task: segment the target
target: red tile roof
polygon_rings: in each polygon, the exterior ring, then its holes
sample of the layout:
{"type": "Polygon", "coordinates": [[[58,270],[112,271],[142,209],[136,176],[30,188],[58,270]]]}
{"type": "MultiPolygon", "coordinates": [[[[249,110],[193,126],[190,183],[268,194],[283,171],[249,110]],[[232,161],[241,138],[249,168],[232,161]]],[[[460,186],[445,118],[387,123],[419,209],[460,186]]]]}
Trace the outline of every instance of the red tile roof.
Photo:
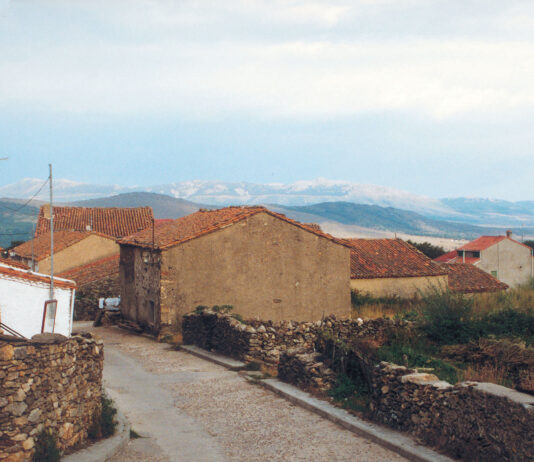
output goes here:
{"type": "Polygon", "coordinates": [[[409,244],[401,239],[348,239],[351,249],[350,259],[351,279],[397,278],[410,277],[439,276],[447,274],[446,270],[409,244]]]}
{"type": "Polygon", "coordinates": [[[12,267],[29,270],[29,266],[21,262],[10,259],[0,258],[0,264],[4,264],[12,267]]]}
{"type": "Polygon", "coordinates": [[[401,239],[348,239],[351,249],[351,279],[391,278],[436,276],[448,274],[446,270],[409,244],[401,239]]]}
{"type": "Polygon", "coordinates": [[[457,251],[453,250],[438,257],[433,259],[436,262],[443,263],[447,263],[451,262],[455,260],[457,256],[457,251]]]}
{"type": "Polygon", "coordinates": [[[452,264],[441,264],[450,272],[448,277],[450,290],[454,292],[469,293],[476,293],[500,291],[508,289],[509,286],[477,267],[466,263],[454,263],[452,264]]]}
{"type": "Polygon", "coordinates": [[[90,283],[112,276],[118,275],[119,271],[119,254],[109,256],[81,266],[73,268],[58,274],[59,277],[76,281],[78,287],[82,287],[90,283]]]}
{"type": "Polygon", "coordinates": [[[459,248],[456,250],[477,251],[484,250],[490,247],[507,238],[506,236],[482,236],[470,242],[459,248]]]}
{"type": "MultiPolygon", "coordinates": [[[[153,216],[152,207],[124,208],[95,208],[73,207],[54,207],[54,230],[80,231],[84,232],[90,230],[96,231],[116,238],[120,238],[135,233],[152,225],[153,216]]],[[[35,237],[47,233],[50,229],[49,206],[42,206],[40,211],[36,228],[35,237]]]]}
{"type": "MultiPolygon", "coordinates": [[[[33,253],[35,261],[40,261],[50,255],[50,233],[46,233],[34,239],[26,242],[14,248],[10,251],[23,258],[32,258],[32,242],[33,240],[33,253]]],[[[63,231],[54,231],[54,252],[57,253],[92,235],[96,235],[108,239],[114,239],[110,236],[99,233],[93,232],[63,231]]]]}
{"type": "Polygon", "coordinates": [[[117,241],[121,244],[132,245],[142,247],[152,247],[154,233],[154,247],[161,249],[166,249],[190,240],[213,232],[234,224],[256,214],[265,213],[298,227],[308,232],[335,242],[341,245],[348,246],[346,242],[318,230],[314,227],[289,219],[285,215],[273,212],[263,207],[255,206],[247,207],[230,207],[214,210],[201,210],[168,223],[155,223],[154,231],[150,228],[117,241]]]}
{"type": "MultiPolygon", "coordinates": [[[[50,276],[42,275],[37,273],[33,273],[26,270],[11,267],[7,267],[0,265],[0,277],[5,277],[11,279],[17,279],[48,284],[50,283],[50,276]]],[[[54,286],[64,288],[72,289],[76,288],[76,283],[72,281],[61,279],[54,277],[54,286]]]]}

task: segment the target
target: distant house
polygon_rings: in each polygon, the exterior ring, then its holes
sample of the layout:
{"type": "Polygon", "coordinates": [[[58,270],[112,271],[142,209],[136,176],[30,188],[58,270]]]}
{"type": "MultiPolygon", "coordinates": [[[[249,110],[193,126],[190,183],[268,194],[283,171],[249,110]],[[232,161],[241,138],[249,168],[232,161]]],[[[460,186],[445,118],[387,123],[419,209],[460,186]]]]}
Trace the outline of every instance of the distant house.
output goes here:
{"type": "Polygon", "coordinates": [[[74,308],[74,320],[94,320],[98,309],[99,298],[103,298],[120,297],[119,270],[119,254],[114,254],[81,266],[76,267],[58,274],[59,277],[75,281],[77,285],[77,293],[74,308]]]}
{"type": "MultiPolygon", "coordinates": [[[[87,263],[115,254],[119,254],[119,247],[114,238],[110,236],[95,232],[63,231],[56,231],[54,235],[54,273],[56,274],[87,263]]],[[[33,257],[33,270],[46,274],[51,274],[50,232],[41,235],[10,250],[10,257],[31,267],[33,257]]]]}
{"type": "MultiPolygon", "coordinates": [[[[23,336],[29,338],[44,331],[57,333],[67,336],[71,336],[73,307],[76,286],[74,282],[59,278],[54,278],[54,298],[57,302],[57,308],[55,312],[48,304],[45,316],[45,303],[49,298],[50,277],[42,274],[35,273],[0,261],[0,321],[23,336]]],[[[9,333],[6,329],[3,333],[9,333]]]]}
{"type": "Polygon", "coordinates": [[[442,266],[448,270],[448,279],[449,289],[453,292],[468,294],[482,293],[487,292],[498,292],[508,289],[508,285],[496,279],[492,275],[469,263],[446,263],[442,266]]]}
{"type": "Polygon", "coordinates": [[[533,249],[513,239],[511,231],[505,236],[482,236],[453,251],[439,257],[434,260],[441,263],[470,263],[510,286],[514,287],[529,283],[534,276],[534,268],[533,249]]]}
{"type": "Polygon", "coordinates": [[[400,239],[351,239],[346,241],[351,245],[351,289],[363,293],[368,293],[376,297],[394,296],[402,298],[410,298],[417,295],[421,291],[427,291],[429,287],[446,288],[448,284],[448,275],[447,270],[427,257],[408,243],[400,239]]]}
{"type": "Polygon", "coordinates": [[[232,305],[234,312],[244,317],[271,320],[319,320],[330,313],[342,317],[350,317],[350,250],[347,244],[317,230],[262,207],[229,207],[217,210],[200,211],[168,223],[164,223],[120,240],[121,311],[124,316],[156,332],[166,329],[180,330],[182,316],[200,305],[232,305]]]}
{"type": "MultiPolygon", "coordinates": [[[[94,231],[114,237],[119,238],[132,234],[144,229],[151,227],[153,222],[153,212],[151,207],[125,208],[99,208],[77,207],[54,207],[54,231],[77,231],[81,232],[94,231]]],[[[50,231],[50,209],[49,205],[41,206],[36,227],[35,236],[38,237],[50,231]]]]}

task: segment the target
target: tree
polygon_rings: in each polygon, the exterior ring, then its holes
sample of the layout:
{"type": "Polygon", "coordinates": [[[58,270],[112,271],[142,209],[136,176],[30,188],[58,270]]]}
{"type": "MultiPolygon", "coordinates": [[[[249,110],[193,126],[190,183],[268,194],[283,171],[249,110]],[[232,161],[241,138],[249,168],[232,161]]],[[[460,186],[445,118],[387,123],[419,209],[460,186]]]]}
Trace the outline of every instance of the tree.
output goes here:
{"type": "Polygon", "coordinates": [[[414,247],[420,251],[428,257],[432,259],[436,258],[446,253],[443,247],[434,245],[429,242],[418,243],[408,240],[407,242],[414,247]]]}
{"type": "Polygon", "coordinates": [[[527,241],[522,242],[526,245],[534,249],[534,240],[525,240],[527,241]]]}

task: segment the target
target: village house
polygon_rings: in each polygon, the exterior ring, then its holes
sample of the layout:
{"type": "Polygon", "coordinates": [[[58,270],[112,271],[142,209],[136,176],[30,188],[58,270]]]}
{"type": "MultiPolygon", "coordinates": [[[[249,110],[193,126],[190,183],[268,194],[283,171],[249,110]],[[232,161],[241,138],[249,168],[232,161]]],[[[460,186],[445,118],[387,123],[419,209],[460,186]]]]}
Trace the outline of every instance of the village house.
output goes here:
{"type": "MultiPolygon", "coordinates": [[[[32,272],[8,261],[2,260],[0,264],[0,322],[23,336],[29,338],[44,331],[70,336],[72,329],[72,318],[76,284],[72,281],[54,277],[54,300],[58,301],[55,311],[53,306],[46,304],[50,297],[50,276],[32,272]]],[[[7,329],[2,329],[7,333],[7,329]]]]}
{"type": "Polygon", "coordinates": [[[467,294],[471,294],[503,291],[509,289],[508,285],[496,279],[492,275],[473,265],[468,263],[444,263],[442,266],[448,270],[448,283],[449,289],[453,292],[467,294]]]}
{"type": "Polygon", "coordinates": [[[445,254],[435,259],[436,262],[445,263],[470,263],[510,286],[515,287],[529,283],[534,276],[534,266],[533,249],[513,239],[512,234],[509,230],[505,236],[482,236],[451,252],[445,254]]]}
{"type": "Polygon", "coordinates": [[[448,285],[448,274],[447,270],[427,257],[408,243],[400,239],[351,239],[347,241],[351,247],[351,290],[364,294],[369,294],[375,297],[388,297],[411,298],[427,290],[431,287],[446,289],[448,285]]]}
{"type": "Polygon", "coordinates": [[[330,313],[340,317],[350,317],[350,249],[345,243],[317,230],[262,207],[230,207],[211,211],[200,211],[168,223],[164,223],[120,240],[121,311],[124,317],[159,333],[163,329],[180,330],[182,316],[199,306],[232,305],[234,313],[246,318],[307,321],[318,320],[330,313]]]}
{"type": "Polygon", "coordinates": [[[59,272],[58,277],[75,281],[77,286],[76,297],[74,307],[74,320],[94,320],[98,309],[100,298],[116,298],[120,296],[119,272],[119,255],[118,253],[60,273],[59,272]]]}
{"type": "MultiPolygon", "coordinates": [[[[54,273],[57,274],[68,270],[114,254],[118,255],[119,247],[114,238],[105,234],[94,232],[66,231],[54,231],[54,273]]],[[[45,233],[10,250],[9,254],[11,259],[21,262],[29,266],[33,265],[33,270],[49,275],[51,271],[51,244],[50,233],[45,233]]]]}
{"type": "MultiPolygon", "coordinates": [[[[154,217],[152,207],[123,208],[101,208],[79,207],[60,207],[53,207],[54,213],[54,231],[78,231],[82,232],[95,231],[112,237],[119,238],[132,234],[144,229],[152,226],[154,217]]],[[[35,238],[50,232],[50,209],[49,205],[41,205],[35,232],[35,238]]]]}

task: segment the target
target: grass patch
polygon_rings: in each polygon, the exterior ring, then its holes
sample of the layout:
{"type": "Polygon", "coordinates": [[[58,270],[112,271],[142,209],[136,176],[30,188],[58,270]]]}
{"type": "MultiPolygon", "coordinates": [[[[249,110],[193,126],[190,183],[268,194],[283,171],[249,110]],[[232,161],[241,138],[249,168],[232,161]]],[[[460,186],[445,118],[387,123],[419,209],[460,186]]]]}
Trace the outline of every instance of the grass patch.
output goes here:
{"type": "Polygon", "coordinates": [[[117,424],[115,420],[115,416],[117,412],[116,408],[113,405],[113,401],[105,396],[102,396],[100,413],[95,416],[91,425],[88,431],[88,435],[90,439],[95,440],[112,436],[115,432],[117,424]]]}
{"type": "Polygon", "coordinates": [[[35,451],[33,455],[32,462],[56,462],[60,461],[61,454],[57,445],[57,438],[51,433],[45,430],[43,430],[38,434],[35,445],[35,451]]]}
{"type": "Polygon", "coordinates": [[[328,394],[335,401],[347,409],[362,412],[368,412],[370,400],[369,393],[369,388],[366,381],[352,378],[343,374],[338,376],[336,383],[329,391],[328,394]]]}

